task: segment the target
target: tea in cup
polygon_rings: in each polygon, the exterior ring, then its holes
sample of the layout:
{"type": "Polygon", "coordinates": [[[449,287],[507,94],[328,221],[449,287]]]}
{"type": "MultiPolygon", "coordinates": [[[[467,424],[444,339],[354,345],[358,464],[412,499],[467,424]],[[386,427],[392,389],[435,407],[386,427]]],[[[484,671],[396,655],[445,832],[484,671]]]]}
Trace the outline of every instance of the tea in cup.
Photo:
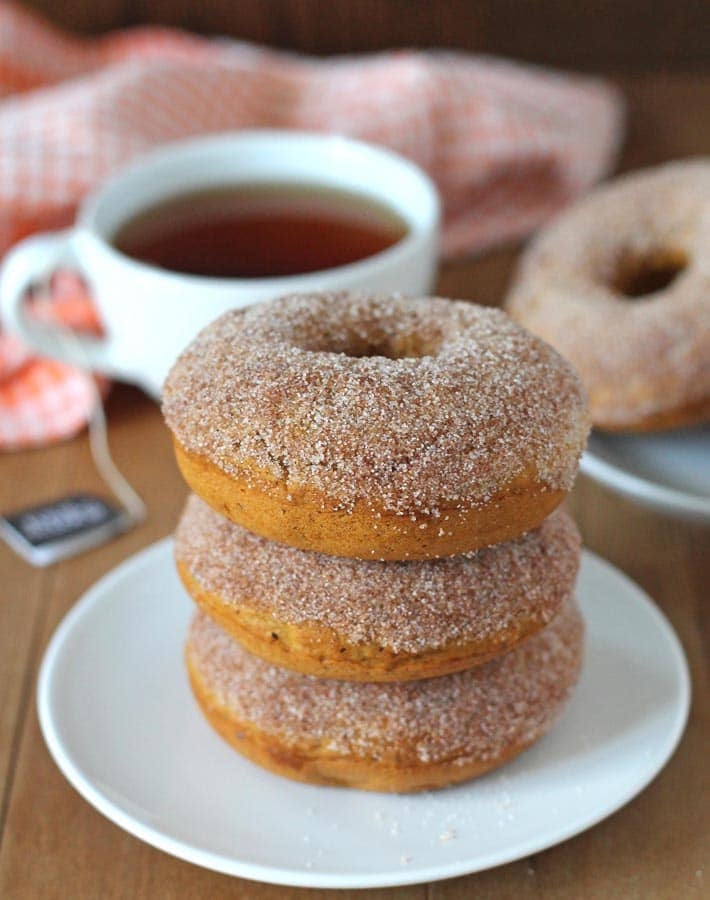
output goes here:
{"type": "Polygon", "coordinates": [[[106,182],[83,202],[72,230],[36,235],[11,248],[0,271],[0,303],[4,325],[43,355],[63,359],[139,385],[157,398],[173,360],[197,332],[223,312],[288,293],[348,289],[425,294],[430,292],[436,273],[439,227],[439,199],[431,179],[414,164],[386,150],[338,136],[270,130],[221,134],[167,145],[147,155],[106,182]],[[22,301],[29,287],[58,267],[78,268],[87,282],[105,328],[104,340],[82,336],[67,341],[63,332],[25,317],[22,301]]]}

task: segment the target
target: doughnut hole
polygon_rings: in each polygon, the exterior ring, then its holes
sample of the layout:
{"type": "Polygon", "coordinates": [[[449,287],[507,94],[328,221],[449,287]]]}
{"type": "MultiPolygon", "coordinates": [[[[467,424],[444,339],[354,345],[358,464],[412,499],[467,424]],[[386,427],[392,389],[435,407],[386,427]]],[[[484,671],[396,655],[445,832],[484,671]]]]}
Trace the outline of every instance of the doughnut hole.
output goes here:
{"type": "Polygon", "coordinates": [[[442,342],[441,337],[436,340],[429,339],[417,334],[388,335],[381,342],[361,342],[355,343],[342,352],[351,358],[382,357],[393,360],[409,358],[433,357],[437,355],[442,342]]]}
{"type": "Polygon", "coordinates": [[[437,356],[447,336],[441,328],[434,327],[431,323],[412,322],[404,323],[372,322],[349,327],[349,323],[345,322],[334,328],[324,327],[317,339],[310,337],[299,341],[299,335],[294,335],[295,339],[294,343],[303,350],[318,353],[337,353],[353,358],[381,357],[394,360],[437,356]]]}
{"type": "Polygon", "coordinates": [[[626,252],[618,259],[611,281],[611,286],[616,293],[629,300],[641,299],[668,289],[687,268],[689,261],[685,252],[677,248],[652,248],[645,252],[626,252]]]}

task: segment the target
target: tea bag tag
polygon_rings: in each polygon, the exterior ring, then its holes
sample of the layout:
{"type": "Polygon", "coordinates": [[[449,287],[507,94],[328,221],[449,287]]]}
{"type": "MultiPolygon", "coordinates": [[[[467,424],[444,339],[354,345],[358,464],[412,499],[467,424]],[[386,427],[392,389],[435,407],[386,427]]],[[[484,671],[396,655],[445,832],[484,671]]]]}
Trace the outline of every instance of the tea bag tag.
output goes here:
{"type": "Polygon", "coordinates": [[[108,445],[106,417],[100,392],[86,362],[82,345],[68,328],[55,323],[53,327],[69,352],[68,357],[84,362],[81,366],[93,396],[93,405],[88,421],[89,442],[92,457],[97,470],[113,494],[117,502],[111,503],[96,495],[84,492],[71,494],[62,498],[0,516],[0,536],[11,548],[32,565],[42,567],[91,549],[129,530],[145,518],[146,510],[144,503],[113,462],[108,445]]]}
{"type": "Polygon", "coordinates": [[[92,548],[131,528],[134,523],[133,517],[126,511],[95,495],[84,493],[78,493],[54,501],[0,516],[0,535],[10,547],[32,565],[42,567],[92,548]]]}

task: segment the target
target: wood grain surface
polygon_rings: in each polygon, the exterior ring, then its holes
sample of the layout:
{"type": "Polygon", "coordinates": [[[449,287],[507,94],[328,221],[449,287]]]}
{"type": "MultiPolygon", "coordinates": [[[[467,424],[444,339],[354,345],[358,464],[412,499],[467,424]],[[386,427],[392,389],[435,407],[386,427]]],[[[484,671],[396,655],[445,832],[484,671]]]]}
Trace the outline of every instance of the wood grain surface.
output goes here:
{"type": "MultiPolygon", "coordinates": [[[[631,575],[658,603],[676,628],[690,661],[694,693],[690,723],[678,751],[663,772],[640,796],[598,826],[543,853],[487,872],[435,884],[375,891],[319,891],[267,886],[219,875],[173,858],[139,842],[102,817],[69,786],[51,760],[40,735],[35,708],[35,681],[42,652],[61,617],[93,582],[121,560],[172,530],[186,493],[173,462],[167,434],[156,405],[135,389],[118,385],[108,401],[111,446],[118,465],[146,500],[150,513],[145,525],[99,549],[46,570],[33,570],[2,546],[0,552],[0,898],[103,898],[245,898],[259,900],[342,897],[411,900],[462,900],[466,898],[601,898],[697,898],[710,896],[710,816],[708,810],[708,752],[710,733],[708,690],[708,587],[710,583],[710,530],[647,511],[581,478],[569,502],[588,546],[631,575]]],[[[622,165],[623,169],[695,153],[710,153],[710,76],[677,74],[620,78],[629,100],[630,134],[622,165]]],[[[101,490],[84,435],[60,447],[0,456],[0,509],[7,510],[80,488],[101,490]]],[[[498,303],[517,256],[514,248],[446,266],[440,280],[440,293],[498,303]]]]}

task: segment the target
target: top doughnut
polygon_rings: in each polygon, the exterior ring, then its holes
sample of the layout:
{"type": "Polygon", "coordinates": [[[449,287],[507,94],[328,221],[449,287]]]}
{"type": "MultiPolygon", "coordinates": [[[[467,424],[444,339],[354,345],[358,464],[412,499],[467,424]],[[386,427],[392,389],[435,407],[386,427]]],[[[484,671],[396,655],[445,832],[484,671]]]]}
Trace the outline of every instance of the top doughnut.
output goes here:
{"type": "Polygon", "coordinates": [[[227,313],[203,330],[177,360],[164,385],[163,412],[174,435],[177,460],[190,487],[216,510],[255,533],[303,549],[362,559],[424,559],[457,554],[512,538],[540,524],[571,487],[588,430],[585,401],[576,373],[552,348],[520,327],[501,311],[439,298],[410,298],[330,293],[290,296],[227,313]]]}
{"type": "Polygon", "coordinates": [[[661,166],[615,180],[565,212],[540,234],[526,252],[505,305],[517,320],[552,344],[578,369],[588,393],[592,418],[596,427],[611,431],[645,431],[688,425],[710,418],[710,159],[695,159],[661,166]]]}

